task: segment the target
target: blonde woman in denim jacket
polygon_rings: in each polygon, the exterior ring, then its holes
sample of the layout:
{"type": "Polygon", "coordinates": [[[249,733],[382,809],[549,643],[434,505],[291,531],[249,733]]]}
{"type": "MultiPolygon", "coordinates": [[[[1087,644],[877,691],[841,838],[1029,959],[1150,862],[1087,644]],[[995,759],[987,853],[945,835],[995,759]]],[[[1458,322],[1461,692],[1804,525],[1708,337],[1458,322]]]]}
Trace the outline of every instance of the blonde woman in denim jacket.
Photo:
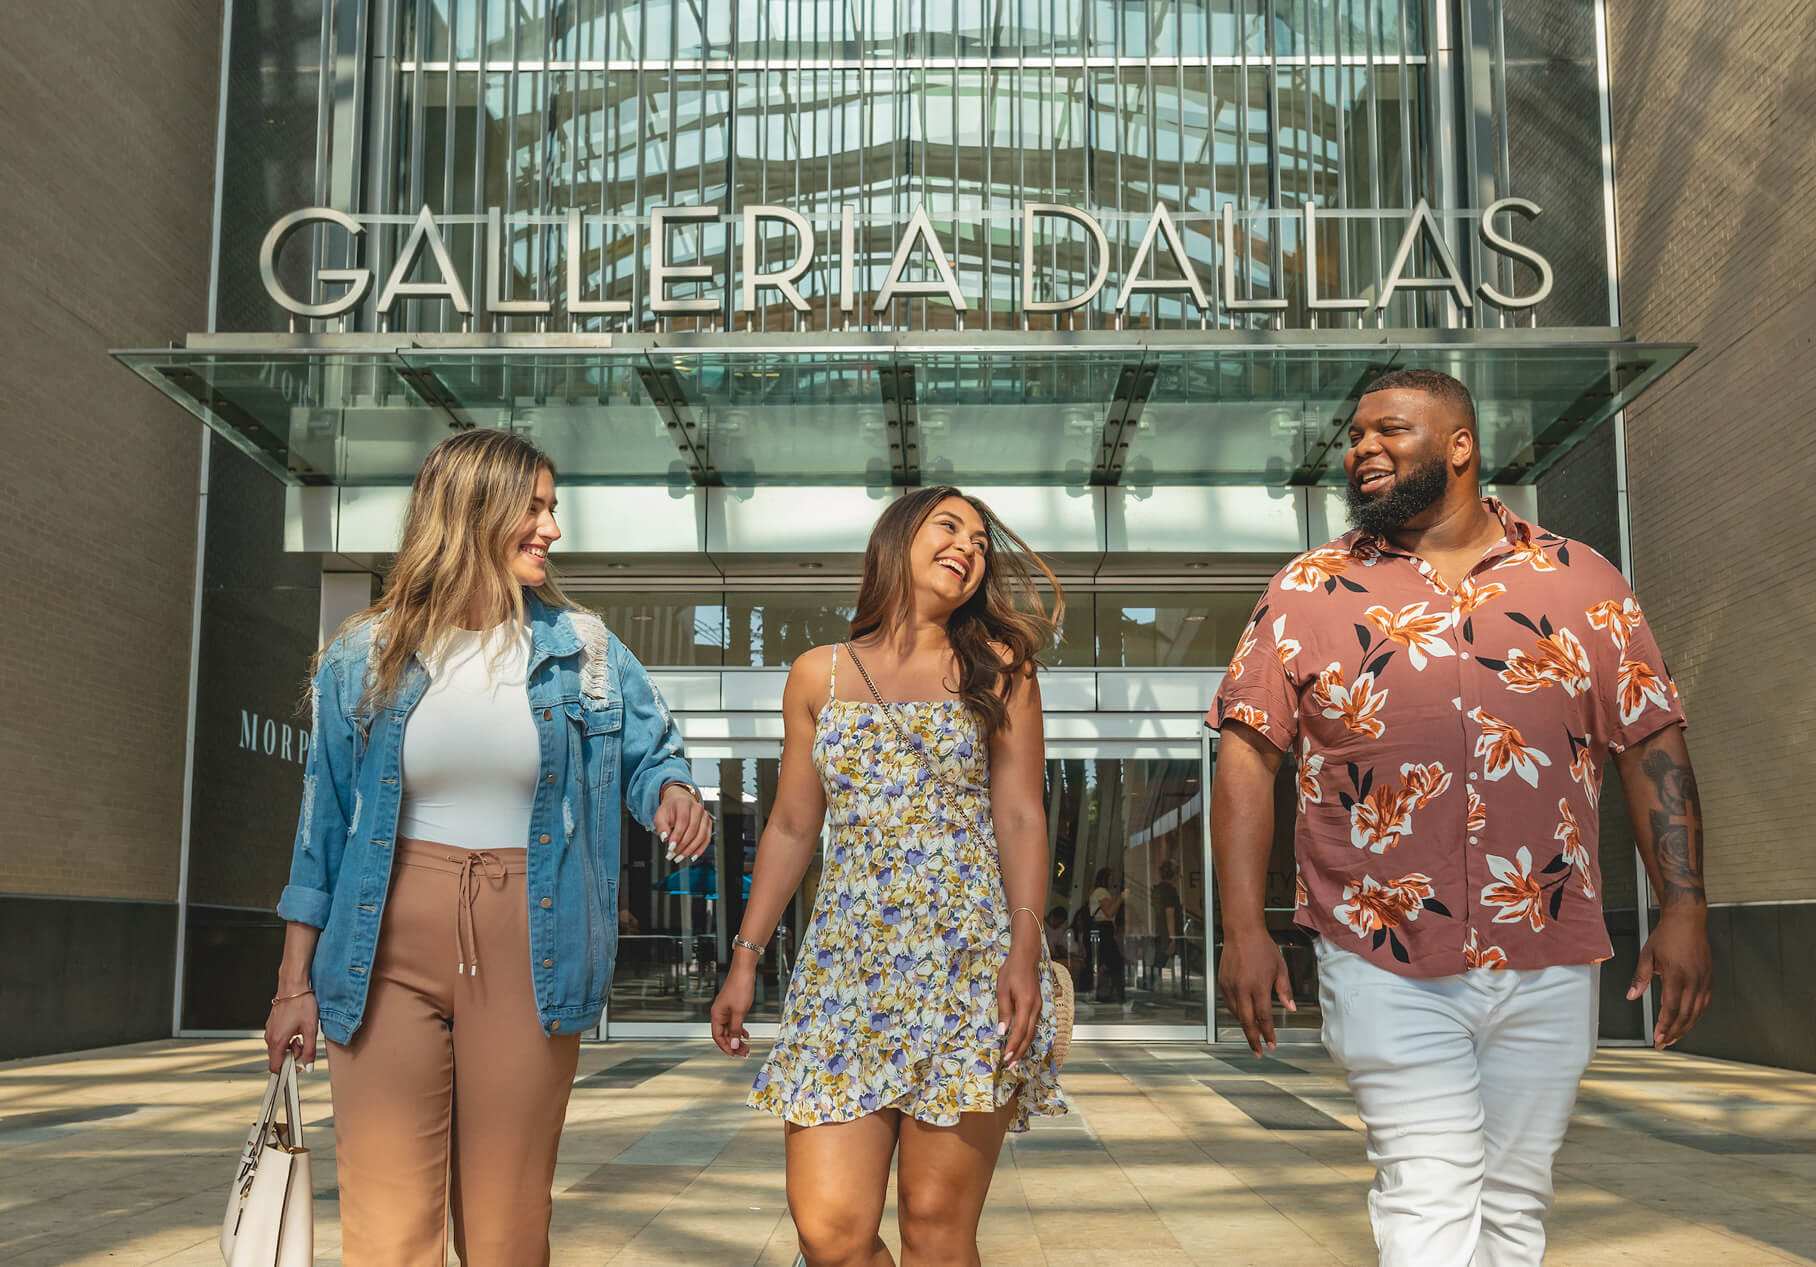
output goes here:
{"type": "Polygon", "coordinates": [[[312,1063],[319,1021],[330,1055],[344,1260],[351,1267],[442,1267],[451,1214],[456,1251],[465,1267],[547,1263],[552,1174],[581,1035],[600,1021],[616,950],[620,807],[658,833],[676,859],[701,855],[712,833],[674,724],[643,668],[594,616],[567,601],[549,572],[548,549],[558,538],[553,464],[531,443],[505,432],[474,429],[447,439],[431,453],[413,484],[402,544],[382,599],[351,619],[318,658],[312,684],[313,732],[290,878],[277,907],[288,933],[265,1038],[274,1070],[291,1044],[312,1063]]]}

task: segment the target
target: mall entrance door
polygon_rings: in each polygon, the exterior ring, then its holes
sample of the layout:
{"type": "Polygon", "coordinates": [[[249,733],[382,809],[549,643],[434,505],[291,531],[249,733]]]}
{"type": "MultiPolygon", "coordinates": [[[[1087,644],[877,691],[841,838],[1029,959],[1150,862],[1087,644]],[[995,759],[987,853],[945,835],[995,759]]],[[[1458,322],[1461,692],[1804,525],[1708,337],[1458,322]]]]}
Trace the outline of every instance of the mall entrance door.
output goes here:
{"type": "MultiPolygon", "coordinates": [[[[1079,1037],[1202,1040],[1206,1037],[1208,856],[1203,822],[1205,762],[1196,744],[1071,743],[1049,746],[1045,794],[1055,876],[1043,907],[1049,950],[1075,979],[1079,1037]]],[[[682,868],[669,863],[653,835],[625,816],[619,892],[620,942],[611,998],[599,1038],[697,1038],[705,1032],[710,1006],[729,960],[730,938],[742,920],[756,848],[773,805],[780,765],[780,746],[770,741],[706,750],[690,740],[695,773],[720,828],[713,846],[700,861],[682,868]]],[[[817,888],[819,865],[816,857],[765,954],[749,1024],[753,1038],[771,1039],[817,888]]]]}

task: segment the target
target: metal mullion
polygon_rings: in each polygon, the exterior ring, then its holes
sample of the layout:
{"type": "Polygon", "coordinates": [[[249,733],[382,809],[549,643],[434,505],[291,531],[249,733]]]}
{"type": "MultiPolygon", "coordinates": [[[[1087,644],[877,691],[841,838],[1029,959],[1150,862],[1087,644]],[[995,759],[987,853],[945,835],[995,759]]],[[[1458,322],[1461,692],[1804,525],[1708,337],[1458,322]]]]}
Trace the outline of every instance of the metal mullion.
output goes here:
{"type": "MultiPolygon", "coordinates": [[[[1214,46],[1212,12],[1207,2],[1206,11],[1206,43],[1207,57],[1204,73],[1206,96],[1205,158],[1209,184],[1209,209],[1212,216],[1213,258],[1218,260],[1225,249],[1233,249],[1234,242],[1224,243],[1220,227],[1220,211],[1218,199],[1218,171],[1216,141],[1218,106],[1216,68],[1208,55],[1214,46]]],[[[1225,295],[1212,319],[1217,329],[1233,326],[1235,319],[1226,304],[1234,295],[1225,295]]],[[[1222,269],[1216,269],[1216,285],[1221,289],[1222,269]]]]}
{"type": "MultiPolygon", "coordinates": [[[[402,73],[396,39],[399,0],[379,0],[382,20],[370,38],[372,47],[382,47],[377,42],[381,35],[383,52],[378,59],[381,68],[376,72],[378,88],[366,124],[368,174],[362,191],[368,211],[384,212],[393,208],[396,193],[396,137],[398,76],[402,73]]],[[[386,236],[382,226],[373,226],[367,260],[375,276],[385,276],[386,236]]],[[[375,330],[376,293],[369,293],[362,306],[367,315],[365,328],[375,330]]]]}
{"type": "MultiPolygon", "coordinates": [[[[1279,53],[1276,41],[1275,0],[1265,0],[1266,44],[1269,65],[1265,74],[1264,87],[1268,121],[1268,200],[1270,208],[1277,212],[1284,208],[1281,162],[1282,140],[1281,136],[1282,116],[1280,108],[1279,69],[1276,63],[1279,53]]],[[[1285,220],[1277,217],[1269,235],[1269,254],[1270,274],[1278,290],[1285,296],[1282,237],[1285,220]]]]}
{"type": "MultiPolygon", "coordinates": [[[[649,236],[645,248],[645,258],[650,258],[655,248],[654,227],[645,215],[644,201],[645,141],[645,72],[640,65],[636,70],[627,72],[632,78],[636,106],[633,125],[634,146],[633,167],[633,217],[644,225],[649,236]]],[[[633,298],[630,322],[633,328],[642,325],[645,302],[648,298],[645,289],[645,269],[633,268],[633,298]]]]}
{"type": "MultiPolygon", "coordinates": [[[[1186,86],[1184,56],[1184,12],[1175,4],[1176,24],[1178,31],[1175,60],[1172,67],[1175,117],[1174,130],[1177,148],[1177,176],[1176,183],[1177,197],[1182,214],[1189,203],[1186,174],[1185,150],[1186,146],[1186,86]]],[[[1197,314],[1199,329],[1207,329],[1211,313],[1202,310],[1197,314]]],[[[1188,317],[1182,324],[1182,328],[1190,323],[1188,317]]]]}
{"type": "MultiPolygon", "coordinates": [[[[1026,127],[1027,87],[1026,42],[1024,38],[1018,45],[1018,61],[1014,71],[1014,95],[1011,105],[1011,129],[1015,142],[1017,188],[1023,200],[1027,201],[1026,147],[1023,143],[1026,127]]],[[[1020,314],[1017,322],[1005,317],[1005,328],[1018,324],[1021,331],[1029,329],[1028,314],[1021,310],[1018,294],[1019,274],[1011,278],[1011,294],[1016,296],[1013,310],[1020,314]]],[[[1033,242],[1024,244],[1017,241],[1010,258],[1017,261],[1017,269],[1024,250],[1031,265],[1033,242]]],[[[1017,0],[1017,30],[1025,34],[1026,24],[1021,5],[1034,0],[1017,0]]],[[[1019,224],[1011,233],[1020,234],[1019,224]]]]}
{"type": "Polygon", "coordinates": [[[1254,218],[1248,204],[1252,201],[1250,171],[1252,164],[1250,153],[1249,96],[1250,74],[1246,25],[1252,0],[1240,0],[1241,21],[1237,33],[1237,130],[1236,163],[1241,183],[1236,200],[1238,208],[1243,211],[1243,231],[1244,249],[1240,262],[1244,297],[1253,299],[1252,248],[1254,218]]]}
{"type": "MultiPolygon", "coordinates": [[[[808,99],[802,92],[802,83],[814,84],[819,71],[815,70],[798,70],[794,81],[795,109],[791,111],[793,176],[791,200],[796,203],[800,202],[803,190],[802,184],[804,119],[808,99]]],[[[789,304],[786,318],[797,331],[800,327],[799,313],[789,304]]],[[[811,126],[810,121],[805,121],[807,128],[811,126]]]]}
{"type": "MultiPolygon", "coordinates": [[[[1156,202],[1156,153],[1158,140],[1157,111],[1157,99],[1154,87],[1153,67],[1151,63],[1143,66],[1141,72],[1145,107],[1137,117],[1145,120],[1147,132],[1146,149],[1147,176],[1146,181],[1146,197],[1150,206],[1156,202]]],[[[1149,329],[1160,329],[1161,310],[1157,297],[1150,293],[1149,329]]],[[[1189,300],[1181,299],[1182,315],[1187,309],[1189,300]]],[[[1188,258],[1179,261],[1183,269],[1190,266],[1188,258]]]]}
{"type": "MultiPolygon", "coordinates": [[[[662,179],[665,205],[675,205],[676,186],[675,159],[677,152],[677,120],[678,98],[676,87],[676,74],[669,66],[662,69],[666,86],[666,137],[662,179]]],[[[694,258],[696,263],[703,243],[704,228],[696,223],[693,227],[695,238],[694,258]]],[[[671,62],[676,27],[671,17],[669,26],[671,62]]],[[[662,330],[667,331],[673,328],[673,316],[665,314],[662,321],[662,330]]],[[[646,65],[649,58],[649,31],[646,21],[644,32],[646,65]]],[[[698,329],[698,315],[693,318],[698,329]]]]}
{"type": "MultiPolygon", "coordinates": [[[[317,206],[331,205],[331,177],[329,140],[332,129],[334,38],[334,3],[330,0],[323,5],[320,37],[321,63],[317,85],[316,131],[314,155],[314,201],[317,206]]],[[[311,272],[310,298],[312,302],[320,302],[324,296],[318,275],[323,259],[326,240],[325,226],[317,225],[310,232],[311,272]]],[[[297,318],[292,314],[288,324],[294,331],[297,318]]],[[[308,329],[313,329],[313,321],[306,319],[308,329]]]]}
{"type": "MultiPolygon", "coordinates": [[[[1504,0],[1494,0],[1493,13],[1495,43],[1491,71],[1494,117],[1492,125],[1497,142],[1495,155],[1497,180],[1493,195],[1484,205],[1513,192],[1512,185],[1507,88],[1507,69],[1504,0]]],[[[1497,257],[1501,281],[1510,294],[1514,279],[1514,266],[1511,257],[1497,257]]],[[[1495,324],[1503,328],[1518,321],[1512,315],[1497,307],[1495,311],[1495,324]]],[[[1485,320],[1488,304],[1477,305],[1477,321],[1485,320]]],[[[1475,254],[1481,250],[1476,239],[1471,236],[1471,253],[1475,254]]],[[[1479,265],[1474,276],[1479,278],[1487,270],[1479,265]]]]}
{"type": "MultiPolygon", "coordinates": [[[[473,174],[476,210],[482,213],[486,210],[485,165],[486,151],[485,104],[487,89],[485,63],[482,57],[475,72],[474,134],[475,138],[473,174]]],[[[472,252],[475,267],[471,275],[475,279],[474,300],[477,314],[483,322],[489,321],[495,332],[496,322],[484,307],[486,287],[479,282],[498,262],[486,258],[488,247],[487,233],[476,232],[472,252]]],[[[506,0],[475,0],[475,50],[483,49],[487,29],[488,5],[506,0]]]]}
{"type": "MultiPolygon", "coordinates": [[[[1370,218],[1371,274],[1377,280],[1381,277],[1383,244],[1379,211],[1382,205],[1382,192],[1380,179],[1381,137],[1379,113],[1380,107],[1378,66],[1374,59],[1379,52],[1380,32],[1378,18],[1380,0],[1369,0],[1365,13],[1365,46],[1370,59],[1366,69],[1367,124],[1370,141],[1370,160],[1368,170],[1370,207],[1377,213],[1370,218]]],[[[1375,322],[1379,327],[1386,315],[1375,307],[1375,322]]],[[[1399,97],[1404,100],[1406,86],[1403,78],[1399,83],[1399,97]]],[[[1358,326],[1363,325],[1367,319],[1366,314],[1358,317],[1358,326]]]]}
{"type": "MultiPolygon", "coordinates": [[[[1129,226],[1123,216],[1126,209],[1126,185],[1123,173],[1124,150],[1122,82],[1119,68],[1110,67],[1112,112],[1110,129],[1114,148],[1113,164],[1118,233],[1116,240],[1117,276],[1127,277],[1126,244],[1129,226]]],[[[1118,330],[1125,328],[1125,314],[1112,300],[1111,327],[1118,330]]],[[[1112,41],[1116,39],[1114,18],[1111,23],[1112,41]]],[[[1095,82],[1096,72],[1087,71],[1095,82]]]]}
{"type": "MultiPolygon", "coordinates": [[[[403,211],[421,206],[423,199],[424,102],[423,72],[419,69],[414,72],[411,99],[411,121],[409,199],[403,211]]],[[[415,24],[415,33],[418,50],[417,60],[420,68],[427,36],[425,24],[419,19],[415,24]]],[[[379,330],[389,330],[389,314],[380,313],[378,324],[379,330]]],[[[387,238],[394,238],[398,227],[392,227],[387,234],[387,238]]],[[[417,301],[405,299],[407,313],[409,304],[417,301]]]]}
{"type": "MultiPolygon", "coordinates": [[[[516,185],[514,169],[518,152],[518,68],[520,57],[520,24],[517,19],[516,0],[502,0],[507,6],[509,39],[507,53],[509,68],[506,73],[505,93],[506,143],[504,191],[505,205],[501,219],[501,257],[492,264],[500,270],[499,294],[510,294],[513,269],[506,264],[515,258],[512,219],[516,211],[516,185]]],[[[508,362],[502,369],[507,395],[513,368],[508,362]]],[[[510,317],[501,318],[508,333],[510,317]]]]}
{"type": "MultiPolygon", "coordinates": [[[[444,155],[442,179],[442,210],[444,215],[454,212],[454,164],[456,129],[455,124],[457,109],[457,73],[451,69],[444,73],[444,155]]],[[[437,303],[437,313],[444,319],[444,329],[454,316],[450,305],[437,303]]],[[[472,317],[468,314],[461,317],[462,326],[470,333],[472,317]]],[[[458,10],[451,4],[450,50],[453,44],[452,17],[458,10]]],[[[483,239],[483,233],[478,233],[478,238],[483,239]]]]}

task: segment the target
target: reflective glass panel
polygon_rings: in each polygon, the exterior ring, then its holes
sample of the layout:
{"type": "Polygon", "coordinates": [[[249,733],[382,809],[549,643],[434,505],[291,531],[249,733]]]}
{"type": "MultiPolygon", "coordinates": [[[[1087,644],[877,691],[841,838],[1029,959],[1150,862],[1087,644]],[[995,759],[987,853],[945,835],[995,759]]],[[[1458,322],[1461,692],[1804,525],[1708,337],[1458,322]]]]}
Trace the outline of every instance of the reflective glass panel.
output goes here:
{"type": "MultiPolygon", "coordinates": [[[[695,759],[694,772],[707,806],[718,824],[715,842],[700,859],[680,867],[665,860],[665,847],[626,813],[622,818],[622,869],[619,882],[619,946],[609,1005],[609,1022],[703,1022],[729,962],[730,938],[742,921],[757,845],[775,798],[779,758],[695,759]]],[[[751,1021],[774,1022],[780,1017],[780,1002],[814,895],[819,870],[817,858],[784,914],[761,965],[751,1021]]]]}
{"type": "Polygon", "coordinates": [[[1073,974],[1080,1024],[1204,1024],[1207,986],[1205,948],[1206,879],[1203,867],[1203,818],[1199,760],[1082,758],[1047,762],[1047,802],[1056,873],[1045,916],[1049,950],[1073,974]]]}
{"type": "Polygon", "coordinates": [[[1227,665],[1259,598],[1259,593],[1240,592],[1138,591],[1100,591],[1090,596],[1095,606],[1099,666],[1136,668],[1217,667],[1227,665]]]}
{"type": "Polygon", "coordinates": [[[856,611],[856,584],[847,588],[827,591],[781,590],[763,592],[731,591],[725,595],[727,634],[727,666],[784,667],[810,648],[840,641],[850,637],[850,622],[856,611]]]}
{"type": "Polygon", "coordinates": [[[721,666],[725,660],[726,616],[723,595],[716,591],[676,592],[587,591],[569,588],[569,596],[597,614],[644,666],[721,666]]]}

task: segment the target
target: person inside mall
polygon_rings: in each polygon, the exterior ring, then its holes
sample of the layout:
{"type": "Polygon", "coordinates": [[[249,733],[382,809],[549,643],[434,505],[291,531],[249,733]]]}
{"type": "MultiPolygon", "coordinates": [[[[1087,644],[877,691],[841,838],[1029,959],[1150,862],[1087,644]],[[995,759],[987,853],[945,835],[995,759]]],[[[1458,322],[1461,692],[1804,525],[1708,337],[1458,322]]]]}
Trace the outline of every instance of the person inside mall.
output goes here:
{"type": "Polygon", "coordinates": [[[1634,838],[1663,909],[1627,991],[1630,1000],[1661,979],[1654,1045],[1669,1047],[1708,1006],[1712,977],[1701,866],[1701,813],[1676,690],[1635,598],[1618,570],[1587,547],[1524,521],[1481,491],[1474,403],[1462,383],[1437,371],[1402,370],[1372,381],[1353,415],[1344,462],[1353,532],[1295,560],[1272,580],[1236,650],[1207,720],[1222,736],[1210,821],[1226,931],[1218,981],[1256,1056],[1274,1045],[1272,998],[1293,1009],[1286,966],[1262,913],[1277,771],[1290,758],[1297,789],[1295,920],[1316,935],[1324,1042],[1353,1091],[1377,1176],[1367,1201],[1382,1264],[1392,1267],[1510,1267],[1542,1261],[1553,1164],[1597,1036],[1597,965],[1612,955],[1599,896],[1598,817],[1605,754],[1612,751],[1634,838]]]}
{"type": "Polygon", "coordinates": [[[809,1265],[892,1263],[879,1231],[893,1156],[897,1158],[899,1226],[904,1263],[977,1264],[977,1225],[1006,1131],[1025,1129],[1031,1115],[1066,1112],[1057,1077],[1052,981],[1044,966],[1043,904],[1049,884],[1041,699],[1034,658],[1052,644],[1064,599],[1050,570],[980,502],[948,487],[910,490],[883,512],[869,538],[850,642],[810,649],[794,661],[784,692],[784,741],[778,795],[762,837],[729,975],[711,1009],[713,1038],[730,1055],[747,1055],[757,959],[817,850],[829,810],[831,832],[808,932],[784,1002],[777,1040],[755,1081],[748,1103],[784,1118],[787,1200],[809,1265]],[[1048,615],[1035,573],[1051,587],[1056,609],[1048,615]]]}
{"type": "Polygon", "coordinates": [[[312,682],[313,732],[289,880],[277,908],[288,929],[265,1038],[274,1071],[291,1044],[312,1064],[319,1020],[329,1051],[344,1260],[350,1267],[426,1267],[445,1263],[449,1220],[464,1267],[548,1263],[552,1173],[582,1033],[598,1025],[612,975],[621,806],[687,858],[705,851],[712,829],[684,757],[679,732],[642,667],[594,616],[568,601],[550,570],[548,551],[559,538],[553,465],[534,445],[508,431],[471,429],[439,443],[414,479],[399,553],[381,599],[348,620],[318,658],[312,682]]]}

